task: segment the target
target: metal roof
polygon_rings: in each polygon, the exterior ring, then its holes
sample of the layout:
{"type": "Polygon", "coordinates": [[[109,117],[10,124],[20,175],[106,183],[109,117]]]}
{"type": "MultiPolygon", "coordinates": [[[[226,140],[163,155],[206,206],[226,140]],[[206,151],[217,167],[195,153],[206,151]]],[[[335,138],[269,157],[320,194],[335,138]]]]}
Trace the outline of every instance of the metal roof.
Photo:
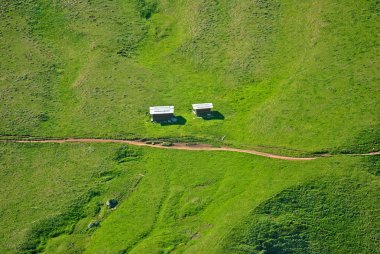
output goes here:
{"type": "Polygon", "coordinates": [[[158,114],[173,114],[174,112],[174,106],[155,106],[148,108],[150,109],[150,113],[151,115],[158,114]]]}
{"type": "Polygon", "coordinates": [[[211,109],[213,108],[213,104],[211,103],[202,103],[200,104],[192,104],[193,109],[211,109]]]}

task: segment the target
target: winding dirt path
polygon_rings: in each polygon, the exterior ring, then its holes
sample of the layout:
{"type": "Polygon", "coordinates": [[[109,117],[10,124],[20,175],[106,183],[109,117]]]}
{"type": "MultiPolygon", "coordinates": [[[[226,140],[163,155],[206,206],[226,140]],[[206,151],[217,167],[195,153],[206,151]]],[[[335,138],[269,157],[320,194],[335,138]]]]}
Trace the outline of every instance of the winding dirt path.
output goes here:
{"type": "Polygon", "coordinates": [[[148,144],[142,141],[123,140],[113,139],[101,139],[79,138],[71,138],[67,139],[56,139],[34,140],[8,140],[8,142],[27,143],[121,143],[138,146],[143,146],[164,149],[189,150],[194,151],[230,151],[235,152],[246,153],[265,157],[284,160],[299,161],[307,161],[316,159],[317,157],[306,157],[301,158],[297,157],[291,157],[272,154],[262,152],[254,150],[240,149],[236,148],[224,147],[213,147],[209,145],[205,144],[187,145],[184,143],[175,143],[171,146],[164,146],[160,144],[148,144]]]}
{"type": "MultiPolygon", "coordinates": [[[[327,156],[330,156],[328,155],[317,157],[294,157],[277,155],[248,149],[242,149],[227,147],[213,147],[207,144],[198,144],[190,145],[183,143],[174,143],[170,146],[164,146],[161,144],[148,144],[143,141],[114,139],[102,139],[80,138],[69,138],[67,139],[40,139],[30,140],[0,140],[6,142],[29,143],[122,143],[137,146],[143,146],[164,149],[188,150],[195,151],[227,151],[243,153],[251,154],[264,157],[292,161],[308,161],[327,156]]],[[[370,155],[379,155],[380,151],[375,152],[364,154],[351,154],[355,156],[370,155]]]]}

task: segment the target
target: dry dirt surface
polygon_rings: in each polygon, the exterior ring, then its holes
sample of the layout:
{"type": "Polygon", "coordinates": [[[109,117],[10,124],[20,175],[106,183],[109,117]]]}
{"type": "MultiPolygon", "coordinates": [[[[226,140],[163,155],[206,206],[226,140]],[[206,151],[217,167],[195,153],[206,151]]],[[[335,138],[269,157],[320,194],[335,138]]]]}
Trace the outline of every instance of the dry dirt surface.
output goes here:
{"type": "Polygon", "coordinates": [[[138,146],[144,146],[157,148],[164,149],[189,150],[194,151],[227,151],[245,153],[271,158],[284,160],[301,161],[315,160],[318,157],[291,157],[272,154],[262,152],[254,150],[240,149],[236,148],[224,147],[213,147],[209,145],[205,144],[192,144],[178,143],[174,143],[170,146],[164,146],[160,144],[151,144],[141,141],[129,140],[107,139],[100,139],[78,138],[71,138],[67,139],[56,139],[34,140],[13,140],[10,142],[27,143],[121,143],[138,146]]]}
{"type": "MultiPolygon", "coordinates": [[[[227,151],[244,153],[251,154],[264,157],[292,161],[307,161],[316,159],[322,157],[294,157],[277,155],[248,149],[242,149],[227,147],[213,147],[209,145],[205,144],[194,144],[178,143],[174,143],[170,146],[165,146],[160,143],[156,144],[147,143],[143,141],[133,140],[109,139],[101,139],[79,138],[70,138],[66,139],[56,139],[20,140],[3,140],[8,142],[27,143],[121,143],[138,146],[155,147],[153,148],[168,149],[184,150],[197,151],[227,151]]],[[[372,155],[379,155],[380,151],[363,154],[352,154],[353,156],[372,155]]]]}

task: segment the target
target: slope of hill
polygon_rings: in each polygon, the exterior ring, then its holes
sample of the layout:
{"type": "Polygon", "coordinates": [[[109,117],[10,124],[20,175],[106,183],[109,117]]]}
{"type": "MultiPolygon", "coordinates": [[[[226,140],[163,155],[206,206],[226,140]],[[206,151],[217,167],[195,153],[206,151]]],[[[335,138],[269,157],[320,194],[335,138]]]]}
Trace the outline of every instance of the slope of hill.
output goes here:
{"type": "Polygon", "coordinates": [[[338,252],[342,251],[370,253],[378,247],[377,237],[379,225],[378,212],[380,182],[378,176],[370,173],[376,166],[372,162],[359,157],[340,157],[301,162],[290,162],[257,157],[252,155],[224,152],[182,151],[103,144],[0,144],[1,201],[0,216],[2,222],[0,248],[1,253],[33,253],[40,250],[49,253],[159,253],[165,252],[212,253],[226,252],[251,253],[263,250],[290,253],[338,252]],[[118,199],[117,209],[108,209],[105,204],[108,199],[118,199]],[[88,229],[87,225],[98,220],[100,226],[88,229]]]}
{"type": "MultiPolygon", "coordinates": [[[[380,3],[374,0],[320,1],[289,1],[125,0],[13,0],[0,0],[0,139],[17,137],[138,138],[166,138],[259,149],[277,154],[347,153],[380,151],[380,90],[379,57],[380,3]],[[153,105],[174,105],[176,115],[182,117],[180,124],[160,125],[149,122],[148,107],[153,105]],[[191,103],[213,102],[218,113],[217,119],[207,120],[196,118],[191,111],[191,103]]],[[[210,151],[179,151],[104,144],[21,144],[0,142],[0,253],[7,253],[265,253],[341,253],[375,253],[379,248],[379,155],[365,157],[337,156],[310,161],[281,161],[244,154],[210,151]],[[104,203],[112,198],[118,201],[116,209],[108,209],[104,203]]]]}
{"type": "Polygon", "coordinates": [[[3,2],[1,10],[5,18],[1,20],[2,47],[1,90],[2,100],[0,133],[8,135],[111,137],[174,137],[191,136],[215,140],[225,137],[224,141],[239,146],[268,146],[292,148],[314,151],[364,144],[371,148],[379,143],[379,89],[378,56],[379,5],[374,1],[353,1],[342,3],[327,1],[300,3],[296,1],[242,1],[236,2],[183,1],[66,1],[54,2],[41,0],[35,1],[3,2]],[[151,124],[147,115],[149,105],[176,105],[176,114],[186,118],[186,124],[163,127],[151,124]],[[225,119],[211,121],[195,120],[190,110],[190,103],[212,101],[225,119]]]}

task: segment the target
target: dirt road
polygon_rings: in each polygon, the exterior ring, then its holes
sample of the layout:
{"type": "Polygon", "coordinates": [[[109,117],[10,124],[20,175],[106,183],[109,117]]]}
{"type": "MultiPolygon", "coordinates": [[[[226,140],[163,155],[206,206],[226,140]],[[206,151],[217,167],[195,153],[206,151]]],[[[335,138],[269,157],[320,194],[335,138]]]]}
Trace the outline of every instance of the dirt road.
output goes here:
{"type": "MultiPolygon", "coordinates": [[[[258,151],[254,150],[233,148],[229,147],[213,147],[209,145],[205,144],[197,144],[191,145],[183,143],[174,143],[170,146],[164,146],[160,144],[150,144],[143,141],[112,139],[101,139],[79,138],[71,138],[67,139],[56,139],[34,140],[7,140],[7,142],[28,143],[121,143],[138,146],[143,146],[164,149],[189,150],[194,151],[227,151],[243,153],[251,154],[264,157],[284,160],[295,161],[307,161],[316,159],[321,157],[294,157],[277,155],[258,151]]],[[[380,150],[379,152],[375,152],[366,154],[352,154],[355,155],[376,155],[380,154],[380,150]]]]}
{"type": "Polygon", "coordinates": [[[142,141],[123,140],[113,139],[100,139],[78,138],[71,138],[67,139],[57,139],[35,140],[13,140],[10,142],[25,143],[121,143],[138,146],[144,146],[157,148],[164,149],[189,150],[194,151],[230,151],[235,152],[246,153],[265,157],[284,160],[300,161],[304,161],[313,160],[317,157],[305,157],[307,158],[291,157],[278,155],[266,153],[254,150],[241,149],[226,147],[213,147],[209,145],[204,144],[188,145],[184,143],[174,143],[170,146],[164,146],[160,144],[148,144],[142,141]]]}

